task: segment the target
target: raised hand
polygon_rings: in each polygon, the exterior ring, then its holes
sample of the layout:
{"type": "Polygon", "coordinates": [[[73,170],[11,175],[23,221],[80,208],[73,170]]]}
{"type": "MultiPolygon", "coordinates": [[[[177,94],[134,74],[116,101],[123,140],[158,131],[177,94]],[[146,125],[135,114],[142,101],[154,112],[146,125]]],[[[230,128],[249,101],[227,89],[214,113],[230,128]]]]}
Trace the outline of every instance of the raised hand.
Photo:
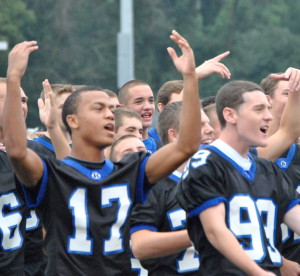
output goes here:
{"type": "Polygon", "coordinates": [[[300,70],[295,68],[290,67],[282,74],[270,74],[271,77],[278,80],[288,80],[289,82],[289,90],[292,92],[296,91],[300,91],[300,70]]]}
{"type": "Polygon", "coordinates": [[[49,82],[47,78],[42,82],[44,93],[44,101],[40,98],[39,97],[38,102],[39,114],[41,122],[48,128],[46,129],[53,128],[57,122],[56,114],[54,111],[54,106],[53,93],[49,82]]]}
{"type": "Polygon", "coordinates": [[[198,79],[203,79],[214,73],[219,74],[222,78],[226,78],[230,80],[231,74],[229,70],[224,64],[220,62],[223,58],[227,57],[230,53],[230,51],[227,51],[211,59],[206,61],[202,64],[196,68],[196,72],[198,79]]]}
{"type": "Polygon", "coordinates": [[[14,77],[20,78],[23,76],[26,70],[28,62],[29,55],[34,51],[38,50],[38,46],[36,41],[31,41],[29,42],[25,41],[14,46],[14,47],[9,54],[8,58],[8,62],[7,77],[11,77],[16,76],[14,77]]]}
{"type": "Polygon", "coordinates": [[[168,52],[173,61],[174,64],[176,68],[183,76],[186,75],[191,75],[195,74],[195,64],[194,53],[186,39],[183,38],[179,33],[174,30],[173,30],[171,35],[170,36],[171,39],[178,45],[182,52],[182,56],[178,56],[173,48],[169,47],[167,49],[168,52]]]}

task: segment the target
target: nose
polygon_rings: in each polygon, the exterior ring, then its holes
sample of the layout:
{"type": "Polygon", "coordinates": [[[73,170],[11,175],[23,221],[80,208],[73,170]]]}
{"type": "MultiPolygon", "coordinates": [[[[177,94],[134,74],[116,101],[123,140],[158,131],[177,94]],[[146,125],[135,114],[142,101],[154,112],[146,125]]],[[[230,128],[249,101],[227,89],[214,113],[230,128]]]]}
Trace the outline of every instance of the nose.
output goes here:
{"type": "Polygon", "coordinates": [[[147,109],[145,110],[150,109],[154,106],[153,105],[155,104],[148,101],[145,101],[143,107],[143,109],[147,109]]]}
{"type": "Polygon", "coordinates": [[[106,117],[109,119],[114,120],[114,115],[113,111],[109,108],[107,108],[106,111],[106,117]]]}
{"type": "Polygon", "coordinates": [[[273,120],[273,116],[268,108],[265,113],[265,120],[269,121],[273,120]]]}
{"type": "Polygon", "coordinates": [[[142,140],[142,134],[138,131],[140,130],[136,130],[134,134],[136,137],[142,140]]]}

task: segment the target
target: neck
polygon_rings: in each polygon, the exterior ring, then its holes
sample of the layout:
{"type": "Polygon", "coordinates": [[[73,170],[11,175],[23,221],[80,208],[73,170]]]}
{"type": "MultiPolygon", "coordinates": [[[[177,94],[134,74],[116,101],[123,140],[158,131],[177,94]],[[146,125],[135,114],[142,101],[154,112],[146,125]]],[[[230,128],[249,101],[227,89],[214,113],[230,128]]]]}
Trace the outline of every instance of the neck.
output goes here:
{"type": "Polygon", "coordinates": [[[250,145],[243,140],[243,138],[241,138],[237,135],[233,135],[236,134],[232,132],[227,129],[223,129],[221,132],[219,139],[223,141],[238,152],[243,158],[247,158],[250,145]]]}
{"type": "Polygon", "coordinates": [[[150,128],[143,128],[142,139],[144,140],[148,139],[149,135],[148,137],[148,129],[150,128]]]}
{"type": "Polygon", "coordinates": [[[105,147],[100,148],[87,142],[88,143],[86,143],[81,140],[78,144],[78,142],[74,136],[71,150],[70,155],[71,156],[78,159],[89,162],[103,162],[104,158],[104,151],[105,147]]]}

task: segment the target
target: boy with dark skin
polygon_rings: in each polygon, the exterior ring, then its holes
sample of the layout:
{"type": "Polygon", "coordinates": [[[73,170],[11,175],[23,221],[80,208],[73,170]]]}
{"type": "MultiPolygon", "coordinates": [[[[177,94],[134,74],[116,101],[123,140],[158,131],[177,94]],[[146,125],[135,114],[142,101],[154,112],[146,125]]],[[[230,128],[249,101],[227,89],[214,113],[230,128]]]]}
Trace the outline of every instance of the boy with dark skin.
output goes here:
{"type": "Polygon", "coordinates": [[[186,40],[174,30],[170,38],[182,49],[182,56],[178,57],[173,48],[167,48],[176,68],[182,73],[186,92],[183,99],[182,128],[177,142],[166,146],[149,157],[144,153],[133,154],[123,162],[114,164],[104,159],[104,149],[112,143],[114,132],[114,123],[113,106],[108,95],[99,88],[87,87],[73,93],[67,100],[63,109],[63,119],[72,136],[72,146],[70,156],[63,161],[42,159],[26,147],[26,128],[20,106],[20,94],[19,90],[21,79],[25,72],[30,54],[38,49],[37,41],[24,42],[15,46],[9,55],[9,64],[7,74],[8,92],[4,109],[4,127],[7,152],[19,180],[24,186],[29,204],[35,205],[40,209],[47,233],[46,246],[49,260],[46,275],[63,275],[73,273],[91,275],[101,271],[101,275],[129,275],[130,271],[129,238],[127,217],[130,213],[132,203],[143,201],[143,194],[149,185],[166,176],[192,155],[198,149],[201,133],[200,125],[201,121],[198,88],[193,51],[186,40]],[[157,168],[157,164],[163,159],[164,163],[157,168]],[[193,133],[187,134],[189,129],[194,129],[193,133]],[[121,203],[116,205],[115,201],[121,203]]]}

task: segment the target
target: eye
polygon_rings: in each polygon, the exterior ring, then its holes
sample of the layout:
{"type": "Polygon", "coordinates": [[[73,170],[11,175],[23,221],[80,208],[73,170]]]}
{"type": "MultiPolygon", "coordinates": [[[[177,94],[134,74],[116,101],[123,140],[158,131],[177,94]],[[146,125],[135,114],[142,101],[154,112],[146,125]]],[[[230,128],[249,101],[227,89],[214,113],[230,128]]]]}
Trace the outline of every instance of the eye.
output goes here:
{"type": "Polygon", "coordinates": [[[154,103],[154,99],[149,99],[149,103],[153,104],[154,103]]]}
{"type": "Polygon", "coordinates": [[[139,99],[135,100],[136,105],[137,104],[139,104],[143,103],[143,100],[142,99],[139,99]]]}

